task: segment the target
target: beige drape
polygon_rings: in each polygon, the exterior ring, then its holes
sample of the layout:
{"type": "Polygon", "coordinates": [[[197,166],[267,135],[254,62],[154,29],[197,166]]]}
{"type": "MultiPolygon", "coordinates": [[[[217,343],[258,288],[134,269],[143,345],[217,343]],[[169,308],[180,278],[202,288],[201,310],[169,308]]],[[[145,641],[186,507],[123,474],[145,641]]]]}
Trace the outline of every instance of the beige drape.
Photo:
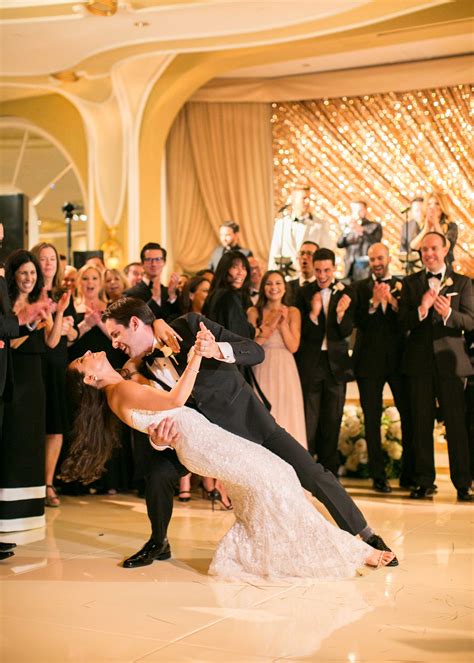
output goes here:
{"type": "Polygon", "coordinates": [[[174,121],[167,143],[168,219],[172,253],[177,270],[194,271],[206,265],[213,249],[218,243],[218,226],[224,220],[233,220],[239,223],[241,244],[252,249],[257,257],[266,258],[271,237],[273,218],[272,191],[272,156],[271,109],[269,105],[252,103],[229,104],[187,103],[174,121]]]}

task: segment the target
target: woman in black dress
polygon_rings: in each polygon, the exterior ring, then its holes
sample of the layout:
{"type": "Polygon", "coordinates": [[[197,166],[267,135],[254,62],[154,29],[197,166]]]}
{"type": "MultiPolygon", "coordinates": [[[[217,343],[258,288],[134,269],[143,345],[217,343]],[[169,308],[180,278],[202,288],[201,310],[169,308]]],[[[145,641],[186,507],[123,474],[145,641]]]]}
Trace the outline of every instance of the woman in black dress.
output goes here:
{"type": "MultiPolygon", "coordinates": [[[[0,449],[0,486],[3,497],[0,506],[0,526],[3,531],[20,531],[44,526],[45,466],[45,393],[42,371],[42,356],[48,347],[54,347],[60,342],[64,312],[69,304],[70,294],[64,294],[57,303],[55,320],[50,316],[34,327],[28,326],[20,327],[20,337],[11,341],[14,384],[12,400],[5,404],[5,408],[0,449]]],[[[18,314],[27,304],[38,300],[43,291],[43,280],[39,264],[34,256],[27,250],[18,250],[9,255],[6,262],[6,279],[14,313],[18,314]]]]}
{"type": "MultiPolygon", "coordinates": [[[[67,345],[77,339],[78,335],[76,313],[72,299],[64,313],[60,341],[54,348],[47,348],[42,357],[43,363],[43,374],[46,391],[46,422],[45,467],[46,490],[45,505],[51,507],[57,507],[61,504],[54,485],[54,477],[57,464],[63,443],[63,437],[69,431],[68,408],[66,397],[66,372],[68,361],[67,345]]],[[[64,292],[61,286],[62,280],[62,272],[58,253],[55,247],[49,243],[43,242],[34,246],[31,251],[38,261],[44,281],[44,285],[53,304],[53,318],[56,315],[54,311],[57,302],[64,292]]]]}

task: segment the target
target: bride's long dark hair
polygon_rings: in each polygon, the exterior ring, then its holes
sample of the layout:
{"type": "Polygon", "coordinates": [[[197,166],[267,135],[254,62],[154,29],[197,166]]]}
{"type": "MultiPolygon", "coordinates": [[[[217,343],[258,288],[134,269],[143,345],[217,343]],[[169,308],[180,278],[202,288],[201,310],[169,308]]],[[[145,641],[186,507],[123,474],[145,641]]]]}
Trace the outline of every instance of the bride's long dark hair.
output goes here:
{"type": "Polygon", "coordinates": [[[119,436],[119,421],[108,405],[104,390],[95,388],[85,384],[83,380],[84,376],[77,369],[69,367],[67,374],[72,397],[78,408],[76,414],[72,432],[72,441],[68,455],[61,468],[61,479],[67,482],[78,480],[87,484],[101,477],[104,472],[105,465],[115,449],[120,445],[119,436]]]}

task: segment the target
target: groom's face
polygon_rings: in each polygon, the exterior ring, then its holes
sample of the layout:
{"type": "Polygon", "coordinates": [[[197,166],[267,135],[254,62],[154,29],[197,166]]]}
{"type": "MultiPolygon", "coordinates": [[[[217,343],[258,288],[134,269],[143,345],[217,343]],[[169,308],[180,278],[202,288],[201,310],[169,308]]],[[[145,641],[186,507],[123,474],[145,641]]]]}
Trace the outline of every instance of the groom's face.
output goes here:
{"type": "Polygon", "coordinates": [[[105,325],[111,339],[113,347],[121,350],[131,357],[137,357],[152,350],[153,342],[153,333],[152,328],[144,324],[139,318],[132,316],[127,327],[111,318],[106,320],[105,325]]]}

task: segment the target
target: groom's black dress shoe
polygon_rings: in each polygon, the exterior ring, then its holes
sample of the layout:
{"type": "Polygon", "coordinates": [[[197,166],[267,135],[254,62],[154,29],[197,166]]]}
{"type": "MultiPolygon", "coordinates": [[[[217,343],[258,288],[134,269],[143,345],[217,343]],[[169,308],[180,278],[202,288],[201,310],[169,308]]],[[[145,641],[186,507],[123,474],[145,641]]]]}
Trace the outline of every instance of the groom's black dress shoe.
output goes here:
{"type": "Polygon", "coordinates": [[[470,488],[463,488],[457,490],[457,497],[458,501],[471,502],[472,502],[474,497],[470,488]]]}
{"type": "Polygon", "coordinates": [[[151,538],[143,547],[140,551],[123,561],[123,568],[136,568],[152,564],[156,560],[167,560],[172,556],[168,539],[166,539],[157,545],[151,538]]]}
{"type": "Polygon", "coordinates": [[[428,499],[432,498],[435,493],[437,493],[437,487],[435,485],[427,487],[419,486],[412,490],[409,496],[412,499],[428,499]]]}
{"type": "MultiPolygon", "coordinates": [[[[388,547],[380,536],[373,534],[369,539],[365,540],[365,543],[378,550],[392,552],[392,550],[388,547]]],[[[386,566],[392,567],[400,565],[396,557],[395,556],[386,566]]]]}
{"type": "Polygon", "coordinates": [[[0,552],[6,552],[11,550],[16,547],[16,543],[6,543],[0,542],[0,552]]]}
{"type": "Polygon", "coordinates": [[[15,554],[11,551],[3,551],[5,552],[0,552],[0,561],[8,558],[14,555],[15,554]]]}
{"type": "Polygon", "coordinates": [[[373,482],[373,487],[374,491],[382,493],[391,493],[392,489],[390,485],[387,480],[383,479],[379,480],[374,479],[373,482]]]}

